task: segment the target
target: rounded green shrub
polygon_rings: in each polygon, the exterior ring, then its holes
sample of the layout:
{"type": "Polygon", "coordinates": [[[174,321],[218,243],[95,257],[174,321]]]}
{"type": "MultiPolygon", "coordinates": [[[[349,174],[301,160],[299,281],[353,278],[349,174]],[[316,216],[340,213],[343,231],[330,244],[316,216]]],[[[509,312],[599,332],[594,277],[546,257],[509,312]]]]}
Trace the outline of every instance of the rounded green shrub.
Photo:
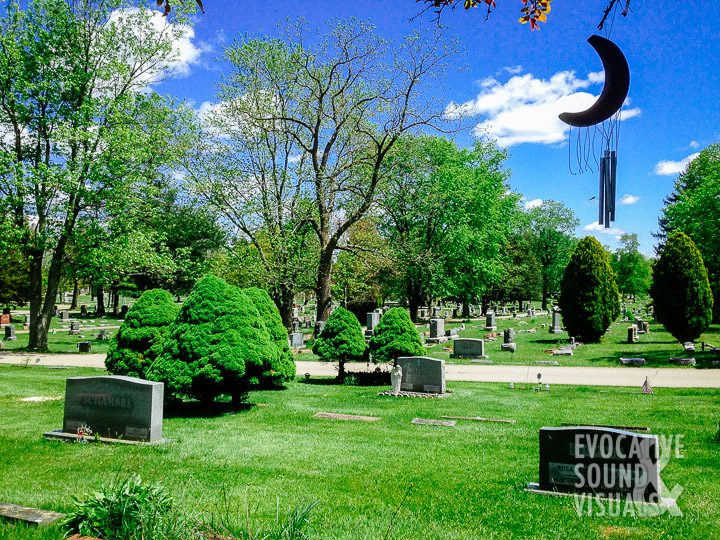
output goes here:
{"type": "Polygon", "coordinates": [[[149,374],[149,378],[164,382],[166,393],[175,397],[187,396],[207,402],[222,394],[231,395],[234,403],[239,403],[251,388],[263,386],[276,379],[281,357],[280,351],[272,339],[252,299],[239,289],[212,275],[206,275],[197,282],[181,308],[176,319],[169,327],[162,352],[149,374]]]}
{"type": "Polygon", "coordinates": [[[682,232],[675,232],[669,236],[665,244],[660,246],[653,273],[653,281],[650,292],[654,302],[655,318],[664,325],[668,332],[681,342],[695,341],[708,327],[712,318],[713,298],[708,278],[708,274],[701,255],[692,239],[682,232]]]}
{"type": "Polygon", "coordinates": [[[598,342],[606,332],[612,322],[616,320],[620,313],[619,291],[614,278],[614,273],[610,265],[608,254],[599,242],[593,237],[588,236],[580,240],[564,272],[559,303],[562,312],[563,322],[570,335],[588,342],[598,342]]]}
{"type": "Polygon", "coordinates": [[[268,382],[274,385],[279,385],[294,379],[296,372],[296,365],[288,341],[288,333],[278,309],[265,289],[254,287],[243,289],[243,292],[251,299],[264,323],[269,334],[279,351],[279,358],[274,368],[274,372],[268,382]]]}
{"type": "Polygon", "coordinates": [[[180,308],[173,302],[173,298],[168,292],[161,289],[153,289],[147,291],[132,305],[114,339],[110,342],[105,362],[107,369],[111,374],[145,378],[147,369],[156,358],[156,345],[160,342],[168,327],[174,320],[180,308]]]}
{"type": "Polygon", "coordinates": [[[324,361],[336,361],[340,364],[338,378],[343,381],[345,374],[345,362],[352,360],[358,360],[362,358],[367,348],[359,321],[353,313],[342,307],[338,307],[331,314],[327,320],[324,329],[314,343],[312,351],[324,361]]]}
{"type": "Polygon", "coordinates": [[[382,317],[374,330],[374,334],[370,339],[369,345],[373,361],[377,363],[395,363],[400,356],[414,356],[421,355],[424,350],[420,337],[407,311],[403,308],[398,307],[389,309],[382,317]]]}

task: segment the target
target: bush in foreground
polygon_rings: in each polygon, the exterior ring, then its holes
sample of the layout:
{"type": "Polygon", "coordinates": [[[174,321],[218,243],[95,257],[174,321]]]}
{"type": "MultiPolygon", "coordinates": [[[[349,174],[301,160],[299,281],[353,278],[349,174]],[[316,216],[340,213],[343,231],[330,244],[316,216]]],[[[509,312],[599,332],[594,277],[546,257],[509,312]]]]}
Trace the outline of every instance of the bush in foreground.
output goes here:
{"type": "Polygon", "coordinates": [[[189,396],[208,403],[221,394],[230,395],[234,403],[239,404],[251,388],[263,386],[277,380],[277,375],[282,369],[281,351],[271,338],[252,299],[239,289],[212,275],[207,275],[199,280],[184,303],[164,340],[162,353],[152,367],[149,377],[165,383],[165,392],[175,397],[189,396]]]}
{"type": "Polygon", "coordinates": [[[598,342],[606,332],[612,322],[616,320],[620,313],[619,293],[607,253],[600,243],[593,237],[588,236],[580,240],[563,275],[559,304],[562,312],[564,324],[571,336],[581,338],[587,342],[598,342]]]}
{"type": "Polygon", "coordinates": [[[653,281],[650,292],[654,302],[655,318],[664,325],[668,332],[681,342],[695,341],[708,327],[712,318],[713,298],[708,279],[708,274],[701,255],[692,239],[682,232],[675,232],[669,236],[666,242],[659,248],[659,256],[654,266],[653,281]]]}
{"type": "Polygon", "coordinates": [[[338,379],[343,380],[345,376],[345,362],[353,360],[361,360],[367,348],[360,323],[355,315],[343,307],[337,307],[327,319],[324,329],[313,345],[313,352],[324,361],[337,361],[339,365],[338,379]]]}
{"type": "Polygon", "coordinates": [[[147,369],[157,356],[152,346],[159,342],[169,326],[176,318],[179,308],[173,301],[172,296],[166,291],[159,289],[145,291],[129,310],[123,322],[114,339],[110,342],[105,362],[107,369],[111,374],[145,378],[147,369]]]}
{"type": "Polygon", "coordinates": [[[177,508],[173,500],[161,485],[143,482],[137,474],[125,480],[119,480],[103,486],[98,491],[83,499],[74,498],[76,508],[63,519],[62,526],[67,535],[76,534],[108,540],[215,540],[219,539],[294,540],[307,539],[304,530],[310,519],[310,514],[317,503],[295,508],[283,519],[277,513],[271,526],[251,529],[248,523],[249,511],[232,515],[227,512],[203,522],[197,514],[183,515],[177,508]]]}
{"type": "Polygon", "coordinates": [[[422,354],[424,350],[420,337],[406,310],[400,307],[390,309],[384,314],[376,327],[369,343],[373,361],[377,363],[395,363],[400,356],[417,356],[422,354]]]}

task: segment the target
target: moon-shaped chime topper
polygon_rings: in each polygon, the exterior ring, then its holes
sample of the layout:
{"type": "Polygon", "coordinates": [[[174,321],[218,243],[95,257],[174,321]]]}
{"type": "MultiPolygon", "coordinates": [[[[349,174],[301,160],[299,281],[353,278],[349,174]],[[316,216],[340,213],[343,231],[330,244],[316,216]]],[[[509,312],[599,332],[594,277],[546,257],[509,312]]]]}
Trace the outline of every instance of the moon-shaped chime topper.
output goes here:
{"type": "MultiPolygon", "coordinates": [[[[565,112],[559,115],[560,120],[573,127],[580,128],[596,127],[592,137],[594,141],[595,133],[599,132],[603,140],[603,155],[600,160],[599,223],[609,229],[611,221],[615,220],[618,115],[627,96],[630,82],[630,71],[625,56],[617,45],[608,39],[594,34],[587,41],[595,49],[602,62],[605,75],[604,87],[599,97],[591,107],[582,112],[565,112]],[[610,119],[608,127],[603,124],[610,119]]],[[[591,136],[586,131],[584,139],[578,134],[576,151],[580,173],[583,169],[583,160],[587,169],[590,156],[587,147],[590,143],[591,136]]]]}

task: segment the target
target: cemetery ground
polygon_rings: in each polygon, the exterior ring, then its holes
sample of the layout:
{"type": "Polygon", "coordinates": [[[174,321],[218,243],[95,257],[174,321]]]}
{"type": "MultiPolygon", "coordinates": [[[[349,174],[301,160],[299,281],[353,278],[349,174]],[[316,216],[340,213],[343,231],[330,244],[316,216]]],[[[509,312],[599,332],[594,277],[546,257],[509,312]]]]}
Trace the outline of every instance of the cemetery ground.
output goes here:
{"type": "MultiPolygon", "coordinates": [[[[90,493],[103,484],[138,472],[144,480],[162,482],[185,511],[244,524],[272,521],[276,513],[317,501],[307,532],[312,539],[405,538],[711,538],[717,535],[717,517],[720,513],[720,486],[717,481],[720,453],[716,437],[718,390],[660,389],[646,396],[637,389],[555,385],[550,392],[536,392],[521,384],[510,390],[507,384],[449,383],[450,395],[439,399],[415,399],[378,396],[379,387],[349,387],[327,379],[299,380],[278,391],[251,392],[246,409],[205,411],[189,406],[174,414],[166,414],[163,430],[168,443],[146,446],[62,443],[43,439],[41,434],[62,424],[65,378],[102,373],[98,370],[0,366],[0,403],[4,420],[0,425],[1,501],[63,512],[72,509],[72,497],[90,493]],[[564,423],[646,426],[657,435],[682,435],[683,459],[672,458],[660,475],[669,489],[678,484],[684,489],[677,501],[684,516],[634,517],[578,516],[572,497],[550,497],[527,492],[522,488],[538,479],[538,429],[564,423]],[[455,427],[410,424],[413,418],[441,419],[443,415],[491,417],[516,420],[514,424],[458,420],[455,427]],[[312,417],[320,411],[379,417],[377,422],[340,421],[312,417]],[[20,401],[28,397],[55,397],[48,401],[20,401]]],[[[0,523],[0,539],[61,539],[57,527],[34,529],[0,523]]]]}

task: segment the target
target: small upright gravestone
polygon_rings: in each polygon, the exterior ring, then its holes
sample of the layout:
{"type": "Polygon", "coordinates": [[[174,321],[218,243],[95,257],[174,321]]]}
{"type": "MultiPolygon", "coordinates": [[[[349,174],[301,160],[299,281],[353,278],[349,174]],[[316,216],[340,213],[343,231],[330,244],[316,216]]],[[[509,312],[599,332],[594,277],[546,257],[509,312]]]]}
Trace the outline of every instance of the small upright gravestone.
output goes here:
{"type": "Polygon", "coordinates": [[[100,341],[106,341],[110,339],[109,333],[106,329],[102,329],[98,331],[97,340],[100,341]]]}
{"type": "Polygon", "coordinates": [[[70,317],[69,311],[65,310],[61,310],[59,314],[60,316],[60,320],[63,321],[67,321],[71,318],[70,317]]]}
{"type": "Polygon", "coordinates": [[[561,318],[560,311],[556,310],[553,310],[552,315],[552,321],[551,325],[549,329],[549,333],[555,334],[562,333],[561,318]]]}
{"type": "Polygon", "coordinates": [[[304,334],[301,332],[291,332],[289,339],[290,347],[294,349],[301,349],[304,345],[304,334]]]}
{"type": "Polygon", "coordinates": [[[483,339],[467,338],[459,338],[453,341],[453,353],[449,356],[452,358],[459,358],[482,359],[487,358],[485,351],[485,342],[483,339]]]}
{"type": "Polygon", "coordinates": [[[405,391],[425,393],[444,394],[446,389],[445,382],[445,360],[426,357],[401,357],[396,361],[402,370],[401,389],[405,391]]]}
{"type": "Polygon", "coordinates": [[[164,387],[162,383],[121,376],[100,376],[98,377],[74,377],[66,379],[66,387],[63,432],[75,434],[80,427],[86,426],[99,436],[150,442],[162,440],[163,401],[164,387]]]}
{"type": "Polygon", "coordinates": [[[70,325],[70,329],[69,333],[72,335],[78,335],[80,332],[80,323],[77,321],[72,321],[70,325]]]}
{"type": "Polygon", "coordinates": [[[539,470],[540,479],[539,486],[541,490],[588,494],[608,498],[622,497],[637,502],[659,502],[660,492],[660,483],[658,463],[659,457],[658,439],[656,435],[641,434],[617,429],[585,426],[568,427],[542,427],[539,434],[540,465],[539,470]]]}
{"type": "Polygon", "coordinates": [[[91,342],[87,341],[82,341],[77,343],[78,352],[81,353],[90,353],[91,351],[91,342]]]}
{"type": "Polygon", "coordinates": [[[10,325],[3,327],[5,328],[4,333],[5,331],[4,340],[7,341],[14,341],[17,339],[14,326],[10,325]]]}
{"type": "Polygon", "coordinates": [[[86,317],[88,316],[88,309],[87,305],[81,305],[80,310],[81,316],[86,317]]]}
{"type": "Polygon", "coordinates": [[[486,319],[485,330],[488,331],[492,331],[497,329],[496,322],[496,317],[494,312],[492,311],[491,311],[486,314],[486,319]]]}
{"type": "Polygon", "coordinates": [[[29,327],[31,319],[30,315],[28,314],[27,313],[24,317],[24,321],[23,325],[25,328],[29,327]]]}
{"type": "Polygon", "coordinates": [[[634,343],[638,341],[638,330],[637,326],[634,324],[630,326],[629,326],[627,330],[627,342],[630,343],[634,343]]]}
{"type": "Polygon", "coordinates": [[[367,313],[366,319],[366,327],[365,336],[369,337],[373,335],[375,327],[376,327],[380,320],[381,314],[376,311],[372,311],[374,312],[367,313]]]}
{"type": "Polygon", "coordinates": [[[515,341],[515,331],[511,328],[503,331],[503,341],[505,344],[514,343],[515,341]]]}
{"type": "Polygon", "coordinates": [[[430,336],[428,339],[428,343],[441,343],[447,341],[447,337],[445,335],[444,323],[445,323],[444,319],[435,318],[430,320],[430,336]]]}

